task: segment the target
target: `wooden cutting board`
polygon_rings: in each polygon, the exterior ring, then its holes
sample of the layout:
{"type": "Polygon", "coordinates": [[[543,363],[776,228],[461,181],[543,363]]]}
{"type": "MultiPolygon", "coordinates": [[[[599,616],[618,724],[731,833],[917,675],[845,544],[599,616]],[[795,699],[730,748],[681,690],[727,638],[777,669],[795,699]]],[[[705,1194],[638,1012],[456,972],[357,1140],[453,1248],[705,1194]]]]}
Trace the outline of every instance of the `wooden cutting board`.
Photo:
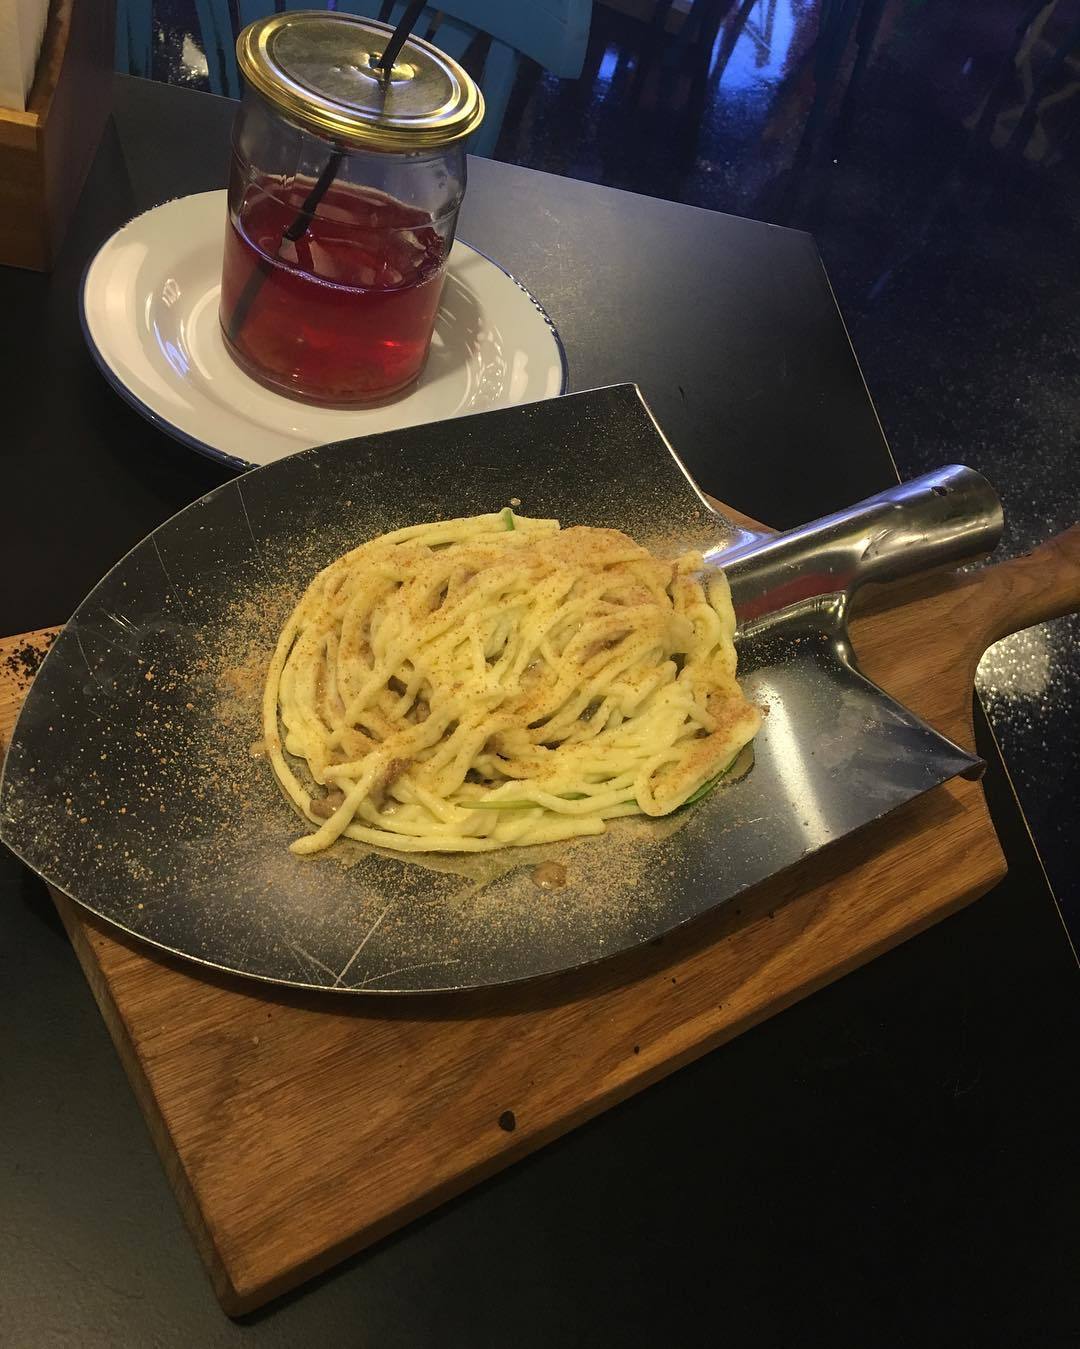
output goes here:
{"type": "MultiPolygon", "coordinates": [[[[980,785],[957,779],[667,939],[594,968],[531,985],[459,998],[413,998],[372,1003],[354,997],[283,992],[153,956],[54,892],[55,901],[112,1035],[222,1305],[229,1314],[248,1312],[978,897],[1006,873],[980,785]]],[[[854,643],[865,672],[948,736],[971,748],[972,679],[978,658],[991,640],[1080,603],[1080,537],[1075,530],[1031,557],[890,595],[891,608],[868,609],[853,622],[854,643]]],[[[34,646],[46,646],[53,630],[0,642],[0,737],[5,743],[29,681],[34,646]]]]}

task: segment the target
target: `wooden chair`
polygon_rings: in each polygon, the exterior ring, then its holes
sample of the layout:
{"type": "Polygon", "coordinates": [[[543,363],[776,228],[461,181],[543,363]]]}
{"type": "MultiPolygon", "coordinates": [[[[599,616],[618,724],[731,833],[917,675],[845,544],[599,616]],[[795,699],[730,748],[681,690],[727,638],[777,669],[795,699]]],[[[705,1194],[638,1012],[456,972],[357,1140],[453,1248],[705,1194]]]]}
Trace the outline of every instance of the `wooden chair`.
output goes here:
{"type": "MultiPolygon", "coordinates": [[[[592,0],[439,0],[424,11],[415,31],[470,68],[481,86],[487,106],[485,121],[469,146],[471,153],[490,156],[494,150],[521,56],[529,57],[557,77],[575,77],[581,73],[589,34],[592,0]]],[[[193,0],[208,67],[211,92],[238,97],[241,87],[234,54],[236,32],[232,15],[238,10],[241,26],[283,6],[267,0],[193,0]]],[[[146,77],[151,76],[152,0],[117,0],[117,69],[146,77]]],[[[404,8],[404,0],[341,0],[331,8],[395,23],[404,8]]],[[[316,7],[312,0],[285,0],[284,10],[316,7]]]]}

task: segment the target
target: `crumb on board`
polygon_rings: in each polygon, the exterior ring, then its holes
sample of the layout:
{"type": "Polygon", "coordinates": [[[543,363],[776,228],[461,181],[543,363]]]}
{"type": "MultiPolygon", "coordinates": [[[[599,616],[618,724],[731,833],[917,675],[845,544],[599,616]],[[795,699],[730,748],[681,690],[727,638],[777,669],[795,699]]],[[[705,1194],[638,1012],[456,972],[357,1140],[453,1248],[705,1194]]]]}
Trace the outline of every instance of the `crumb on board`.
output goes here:
{"type": "Polygon", "coordinates": [[[21,688],[25,688],[32,680],[55,639],[56,633],[47,633],[33,639],[28,638],[16,639],[16,644],[2,656],[2,667],[4,674],[21,688]]]}

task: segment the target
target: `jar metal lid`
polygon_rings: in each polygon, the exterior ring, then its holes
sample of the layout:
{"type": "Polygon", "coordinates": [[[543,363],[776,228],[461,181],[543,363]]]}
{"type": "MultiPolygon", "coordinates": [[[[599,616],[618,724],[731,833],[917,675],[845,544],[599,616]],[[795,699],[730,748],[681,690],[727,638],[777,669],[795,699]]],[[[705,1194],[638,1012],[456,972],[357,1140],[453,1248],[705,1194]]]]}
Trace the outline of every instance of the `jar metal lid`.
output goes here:
{"type": "Polygon", "coordinates": [[[484,100],[475,82],[458,63],[429,42],[410,36],[402,48],[388,80],[376,66],[393,30],[389,24],[334,11],[294,11],[265,16],[244,28],[237,39],[237,63],[246,81],[293,123],[346,146],[379,151],[406,152],[433,149],[459,141],[477,129],[484,114],[484,100]]]}

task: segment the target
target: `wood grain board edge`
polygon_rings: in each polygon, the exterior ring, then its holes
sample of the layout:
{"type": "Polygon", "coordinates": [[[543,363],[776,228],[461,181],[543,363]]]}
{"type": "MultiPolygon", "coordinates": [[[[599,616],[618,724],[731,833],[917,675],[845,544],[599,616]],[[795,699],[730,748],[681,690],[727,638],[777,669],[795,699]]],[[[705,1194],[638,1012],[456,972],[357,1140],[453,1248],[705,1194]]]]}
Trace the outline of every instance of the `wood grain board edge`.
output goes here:
{"type": "Polygon", "coordinates": [[[182,1214],[223,1308],[233,1316],[247,1309],[231,1281],[224,1261],[205,1220],[181,1159],[162,1117],[129,1028],[113,997],[94,947],[95,938],[109,940],[100,933],[88,915],[64,893],[49,884],[48,889],[124,1068],[182,1214]]]}
{"type": "Polygon", "coordinates": [[[6,750],[10,733],[14,727],[22,702],[29,687],[36,664],[45,654],[61,628],[57,626],[10,637],[0,637],[0,761],[6,750]]]}

